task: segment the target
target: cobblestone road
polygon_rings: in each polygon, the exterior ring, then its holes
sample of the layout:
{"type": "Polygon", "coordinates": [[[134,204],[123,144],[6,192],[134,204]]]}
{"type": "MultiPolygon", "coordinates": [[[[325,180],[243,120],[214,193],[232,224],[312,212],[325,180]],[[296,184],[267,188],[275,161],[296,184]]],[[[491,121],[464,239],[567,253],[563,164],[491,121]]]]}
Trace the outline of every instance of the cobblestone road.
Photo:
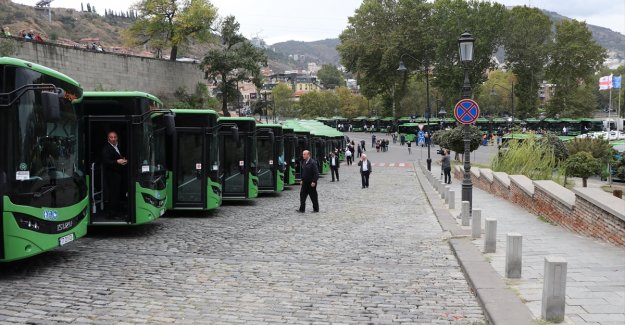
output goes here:
{"type": "Polygon", "coordinates": [[[29,260],[0,266],[0,322],[58,323],[181,323],[185,324],[280,323],[393,323],[482,324],[484,317],[414,176],[411,168],[377,167],[371,177],[371,188],[362,190],[356,166],[341,168],[341,182],[330,183],[328,176],[320,181],[321,213],[296,214],[299,186],[276,196],[264,197],[248,203],[229,204],[205,217],[190,215],[164,218],[144,227],[100,230],[68,247],[44,254],[29,260]]]}

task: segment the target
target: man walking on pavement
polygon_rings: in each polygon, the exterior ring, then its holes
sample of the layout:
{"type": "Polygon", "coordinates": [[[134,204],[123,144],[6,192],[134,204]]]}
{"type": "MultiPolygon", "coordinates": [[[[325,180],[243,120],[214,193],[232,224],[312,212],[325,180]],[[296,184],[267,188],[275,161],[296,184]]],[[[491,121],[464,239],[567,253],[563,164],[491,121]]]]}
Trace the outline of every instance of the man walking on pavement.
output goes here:
{"type": "Polygon", "coordinates": [[[362,151],[365,152],[366,152],[365,144],[365,140],[361,140],[360,142],[362,151]]]}
{"type": "Polygon", "coordinates": [[[313,206],[313,212],[319,212],[318,196],[316,188],[317,182],[319,177],[319,173],[316,161],[310,157],[310,151],[304,149],[303,154],[303,163],[301,174],[300,206],[297,212],[304,213],[307,197],[310,196],[313,206]]]}
{"type": "Polygon", "coordinates": [[[336,181],[335,180],[335,174],[337,183],[339,180],[339,168],[340,166],[338,156],[333,152],[331,152],[330,161],[330,167],[332,178],[332,182],[336,181]]]}
{"type": "Polygon", "coordinates": [[[366,154],[362,154],[360,162],[359,160],[358,166],[360,166],[360,170],[362,183],[362,188],[368,188],[369,186],[369,177],[372,170],[370,161],[367,158],[366,154]]]}

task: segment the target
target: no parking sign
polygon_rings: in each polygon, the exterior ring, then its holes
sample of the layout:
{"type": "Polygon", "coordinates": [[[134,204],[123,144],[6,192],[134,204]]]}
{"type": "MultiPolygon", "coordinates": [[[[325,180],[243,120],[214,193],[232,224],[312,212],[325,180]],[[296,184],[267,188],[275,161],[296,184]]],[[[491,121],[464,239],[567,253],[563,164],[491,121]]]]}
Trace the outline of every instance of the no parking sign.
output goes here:
{"type": "Polygon", "coordinates": [[[480,112],[479,106],[474,100],[468,99],[463,99],[458,102],[455,106],[454,111],[454,115],[457,121],[463,124],[471,124],[477,120],[479,116],[480,112]]]}

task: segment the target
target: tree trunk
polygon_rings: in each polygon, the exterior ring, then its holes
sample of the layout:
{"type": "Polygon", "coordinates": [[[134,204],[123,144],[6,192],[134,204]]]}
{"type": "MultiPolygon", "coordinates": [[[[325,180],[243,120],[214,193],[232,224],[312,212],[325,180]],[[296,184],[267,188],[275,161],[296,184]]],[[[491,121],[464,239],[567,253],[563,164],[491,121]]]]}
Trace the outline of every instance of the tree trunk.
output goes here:
{"type": "Polygon", "coordinates": [[[174,46],[172,46],[170,54],[170,61],[176,61],[178,48],[175,44],[174,46]]]}
{"type": "Polygon", "coordinates": [[[223,116],[225,117],[229,117],[231,116],[227,108],[227,97],[224,93],[224,95],[222,95],[222,108],[223,116]]]}
{"type": "Polygon", "coordinates": [[[583,182],[583,187],[587,187],[587,178],[582,178],[583,182]]]}

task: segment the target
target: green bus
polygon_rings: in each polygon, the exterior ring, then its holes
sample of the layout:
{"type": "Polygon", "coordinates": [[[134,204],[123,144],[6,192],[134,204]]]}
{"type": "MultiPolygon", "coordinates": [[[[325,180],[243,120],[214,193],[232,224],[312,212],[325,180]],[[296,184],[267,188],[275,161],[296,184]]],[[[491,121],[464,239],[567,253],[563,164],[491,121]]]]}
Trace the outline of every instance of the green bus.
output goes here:
{"type": "Polygon", "coordinates": [[[4,153],[0,157],[0,208],[2,215],[0,226],[0,262],[7,262],[32,256],[67,244],[86,234],[89,219],[88,198],[88,189],[82,161],[80,137],[81,127],[72,103],[82,101],[83,90],[77,82],[65,75],[40,65],[17,59],[2,57],[0,61],[1,78],[0,87],[0,149],[4,153]]]}
{"type": "Polygon", "coordinates": [[[258,180],[256,123],[255,119],[251,117],[219,117],[218,124],[228,127],[221,127],[219,134],[219,140],[220,162],[219,166],[222,183],[222,194],[223,200],[241,200],[254,198],[258,196],[258,192],[259,178],[258,180]]]}
{"type": "Polygon", "coordinates": [[[352,128],[352,132],[364,132],[365,130],[365,126],[367,123],[367,117],[363,116],[359,116],[361,117],[357,117],[351,120],[352,128]]]}
{"type": "Polygon", "coordinates": [[[168,210],[210,210],[218,208],[222,202],[222,187],[219,170],[220,156],[218,131],[220,126],[218,122],[219,115],[214,111],[206,109],[173,109],[172,111],[175,115],[176,132],[168,137],[167,146],[167,166],[171,166],[172,170],[167,185],[167,195],[169,199],[166,206],[168,210]]]}
{"type": "Polygon", "coordinates": [[[260,193],[282,192],[284,189],[284,176],[286,168],[284,148],[284,138],[282,125],[277,124],[256,124],[258,166],[258,189],[260,193]]]}
{"type": "Polygon", "coordinates": [[[416,141],[417,133],[419,132],[420,128],[419,129],[419,124],[415,123],[403,123],[405,124],[400,124],[398,128],[398,133],[405,136],[405,141],[408,142],[414,142],[416,141]]]}
{"type": "Polygon", "coordinates": [[[283,126],[284,152],[284,157],[286,168],[284,175],[284,183],[287,187],[289,185],[293,185],[296,183],[295,172],[296,168],[295,164],[298,156],[297,149],[298,138],[294,131],[294,129],[289,127],[283,126]]]}
{"type": "Polygon", "coordinates": [[[143,92],[125,91],[123,92],[85,92],[82,102],[76,105],[77,113],[81,118],[84,131],[82,135],[85,145],[84,156],[85,162],[90,168],[91,212],[90,225],[138,225],[150,222],[165,214],[167,197],[166,134],[175,132],[172,112],[162,108],[162,102],[154,96],[143,92]],[[112,188],[110,171],[105,168],[104,152],[109,144],[107,137],[110,132],[117,132],[119,140],[119,154],[127,160],[126,166],[120,168],[122,174],[120,187],[112,188]]]}

